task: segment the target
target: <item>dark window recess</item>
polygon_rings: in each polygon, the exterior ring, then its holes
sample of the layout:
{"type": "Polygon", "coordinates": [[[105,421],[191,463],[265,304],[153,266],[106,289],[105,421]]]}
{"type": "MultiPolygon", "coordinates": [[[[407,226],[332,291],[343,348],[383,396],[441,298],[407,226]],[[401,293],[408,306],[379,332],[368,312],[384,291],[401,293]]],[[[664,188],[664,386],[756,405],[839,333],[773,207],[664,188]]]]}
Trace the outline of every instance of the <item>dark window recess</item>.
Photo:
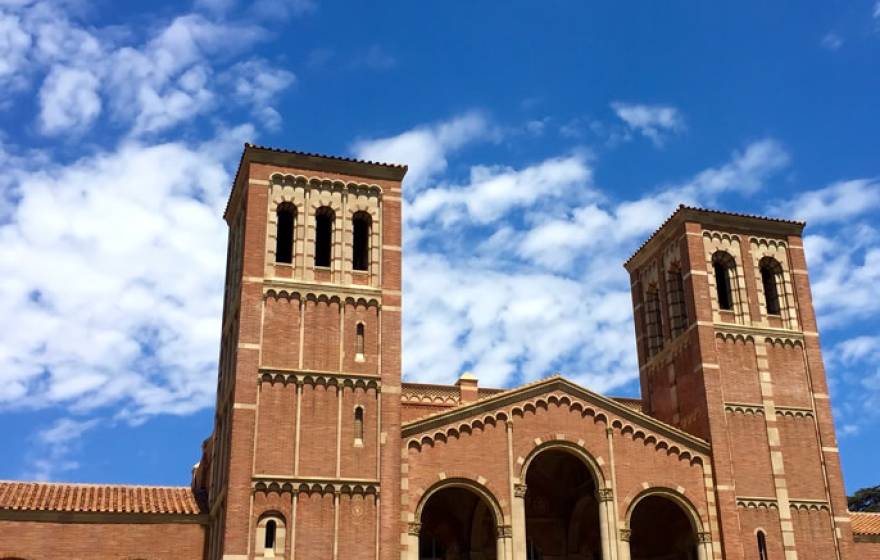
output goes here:
{"type": "Polygon", "coordinates": [[[371,216],[365,212],[357,212],[353,218],[353,260],[352,265],[354,270],[365,271],[369,270],[369,241],[371,225],[371,216]]]}
{"type": "Polygon", "coordinates": [[[363,441],[363,432],[364,412],[363,408],[359,407],[355,409],[354,422],[354,431],[355,439],[363,441]]]}
{"type": "Polygon", "coordinates": [[[731,281],[731,277],[735,271],[735,263],[730,255],[725,252],[718,252],[713,257],[713,266],[716,283],[716,287],[718,303],[721,310],[733,310],[733,302],[731,281]]]}
{"type": "Polygon", "coordinates": [[[295,208],[287,204],[279,206],[277,213],[276,248],[276,262],[281,263],[292,263],[293,259],[293,246],[295,215],[295,208]]]}
{"type": "Polygon", "coordinates": [[[766,543],[766,539],[765,535],[763,531],[759,531],[757,534],[758,556],[759,560],[768,560],[768,556],[766,543]]]}
{"type": "Polygon", "coordinates": [[[775,259],[764,257],[760,263],[760,270],[762,281],[767,312],[769,315],[780,315],[780,306],[778,286],[778,280],[781,276],[781,267],[775,259]]]}
{"type": "Polygon", "coordinates": [[[331,209],[326,207],[322,207],[317,210],[315,218],[316,225],[315,240],[315,266],[322,267],[327,267],[331,266],[332,247],[333,227],[335,219],[335,215],[331,209]]]}
{"type": "Polygon", "coordinates": [[[364,340],[365,328],[363,323],[359,323],[356,328],[356,354],[364,355],[364,340]]]}
{"type": "Polygon", "coordinates": [[[276,530],[276,521],[270,520],[266,523],[265,532],[264,548],[268,550],[272,550],[275,546],[276,530]]]}

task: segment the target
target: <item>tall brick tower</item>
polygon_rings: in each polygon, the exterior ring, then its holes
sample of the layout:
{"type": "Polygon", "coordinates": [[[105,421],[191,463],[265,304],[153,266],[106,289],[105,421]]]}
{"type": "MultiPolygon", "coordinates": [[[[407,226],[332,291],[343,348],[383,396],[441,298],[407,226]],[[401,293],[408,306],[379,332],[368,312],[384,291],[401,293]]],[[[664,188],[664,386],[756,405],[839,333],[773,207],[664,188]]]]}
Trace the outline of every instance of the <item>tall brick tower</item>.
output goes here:
{"type": "Polygon", "coordinates": [[[691,208],[681,206],[626,264],[631,280],[642,390],[645,412],[712,442],[715,509],[722,539],[716,543],[727,560],[747,558],[852,559],[851,530],[802,241],[803,223],[691,208]]]}
{"type": "Polygon", "coordinates": [[[399,558],[401,327],[401,182],[407,167],[278,150],[246,145],[225,215],[230,229],[215,428],[193,482],[207,493],[211,519],[207,557],[211,559],[279,558],[368,559],[399,558]]]}

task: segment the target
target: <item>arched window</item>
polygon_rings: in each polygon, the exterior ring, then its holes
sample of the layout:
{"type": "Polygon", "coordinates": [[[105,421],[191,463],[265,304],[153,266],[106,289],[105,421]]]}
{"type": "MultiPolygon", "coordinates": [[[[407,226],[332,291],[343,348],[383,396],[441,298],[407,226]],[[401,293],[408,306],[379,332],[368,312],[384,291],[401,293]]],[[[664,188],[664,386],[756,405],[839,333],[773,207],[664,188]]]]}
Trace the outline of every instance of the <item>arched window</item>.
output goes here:
{"type": "Polygon", "coordinates": [[[353,252],[352,259],[352,266],[354,270],[365,271],[369,270],[370,257],[369,252],[369,241],[372,219],[369,213],[363,211],[355,213],[352,220],[353,232],[352,248],[353,252]]]}
{"type": "Polygon", "coordinates": [[[782,279],[782,270],[781,266],[777,260],[771,257],[763,257],[759,264],[767,313],[771,315],[779,315],[781,311],[780,301],[779,286],[782,279]]]}
{"type": "Polygon", "coordinates": [[[270,550],[274,549],[275,546],[276,532],[277,525],[275,520],[269,520],[266,524],[265,530],[264,547],[265,549],[270,550]]]}
{"type": "Polygon", "coordinates": [[[255,558],[276,558],[283,555],[285,544],[285,523],[283,518],[278,512],[271,512],[264,515],[258,520],[255,537],[255,558]]]}
{"type": "Polygon", "coordinates": [[[721,310],[733,310],[732,278],[736,271],[736,267],[734,259],[729,253],[722,251],[718,251],[713,256],[712,261],[716,285],[716,290],[718,305],[721,310]]]}
{"type": "Polygon", "coordinates": [[[333,231],[335,216],[333,210],[327,207],[321,207],[316,211],[315,218],[315,266],[322,267],[329,267],[331,264],[333,235],[333,231]]]}
{"type": "Polygon", "coordinates": [[[293,245],[296,210],[294,206],[288,203],[280,204],[277,210],[276,247],[275,255],[277,263],[292,263],[293,259],[293,245]]]}
{"type": "Polygon", "coordinates": [[[363,323],[358,323],[356,327],[356,359],[360,358],[362,361],[364,354],[364,345],[365,327],[363,323]]]}
{"type": "Polygon", "coordinates": [[[768,556],[766,542],[766,537],[764,531],[758,531],[757,536],[758,556],[759,560],[768,560],[768,556]]]}
{"type": "Polygon", "coordinates": [[[354,415],[354,432],[355,444],[363,444],[363,433],[364,413],[364,409],[359,406],[355,408],[354,415]]]}
{"type": "Polygon", "coordinates": [[[684,332],[687,326],[687,316],[684,298],[684,285],[682,272],[679,267],[675,265],[667,271],[667,279],[666,283],[667,295],[667,305],[669,314],[670,330],[673,339],[684,332]]]}
{"type": "Polygon", "coordinates": [[[645,305],[645,321],[649,356],[652,356],[661,350],[663,345],[662,316],[660,305],[659,293],[656,287],[652,285],[646,294],[645,305]]]}

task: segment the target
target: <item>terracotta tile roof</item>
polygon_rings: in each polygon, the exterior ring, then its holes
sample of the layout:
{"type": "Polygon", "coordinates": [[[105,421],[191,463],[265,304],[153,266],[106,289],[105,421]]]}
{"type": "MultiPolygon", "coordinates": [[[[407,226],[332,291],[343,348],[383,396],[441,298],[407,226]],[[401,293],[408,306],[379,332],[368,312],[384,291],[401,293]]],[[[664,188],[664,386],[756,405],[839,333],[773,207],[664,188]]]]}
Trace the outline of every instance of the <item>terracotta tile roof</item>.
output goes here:
{"type": "Polygon", "coordinates": [[[856,512],[850,512],[853,534],[876,535],[880,535],[880,513],[856,512]]]}
{"type": "Polygon", "coordinates": [[[203,512],[189,487],[166,487],[59,483],[8,481],[0,481],[0,510],[74,512],[133,513],[195,515],[203,512]]]}
{"type": "Polygon", "coordinates": [[[648,237],[630,257],[625,263],[629,263],[652,240],[677,216],[681,213],[687,211],[740,218],[755,219],[778,223],[787,224],[803,227],[807,224],[801,221],[750,214],[710,209],[680,204],[672,214],[648,237]]]}

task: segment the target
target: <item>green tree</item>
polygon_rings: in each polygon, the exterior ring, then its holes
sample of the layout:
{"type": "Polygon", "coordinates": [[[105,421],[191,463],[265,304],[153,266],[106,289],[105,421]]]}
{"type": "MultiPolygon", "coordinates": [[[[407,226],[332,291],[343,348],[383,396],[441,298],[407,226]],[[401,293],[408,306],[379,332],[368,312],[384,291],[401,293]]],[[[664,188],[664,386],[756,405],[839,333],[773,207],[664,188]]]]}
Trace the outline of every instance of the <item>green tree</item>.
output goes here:
{"type": "Polygon", "coordinates": [[[859,489],[853,495],[848,497],[848,506],[850,511],[867,512],[880,512],[880,486],[859,489]]]}

